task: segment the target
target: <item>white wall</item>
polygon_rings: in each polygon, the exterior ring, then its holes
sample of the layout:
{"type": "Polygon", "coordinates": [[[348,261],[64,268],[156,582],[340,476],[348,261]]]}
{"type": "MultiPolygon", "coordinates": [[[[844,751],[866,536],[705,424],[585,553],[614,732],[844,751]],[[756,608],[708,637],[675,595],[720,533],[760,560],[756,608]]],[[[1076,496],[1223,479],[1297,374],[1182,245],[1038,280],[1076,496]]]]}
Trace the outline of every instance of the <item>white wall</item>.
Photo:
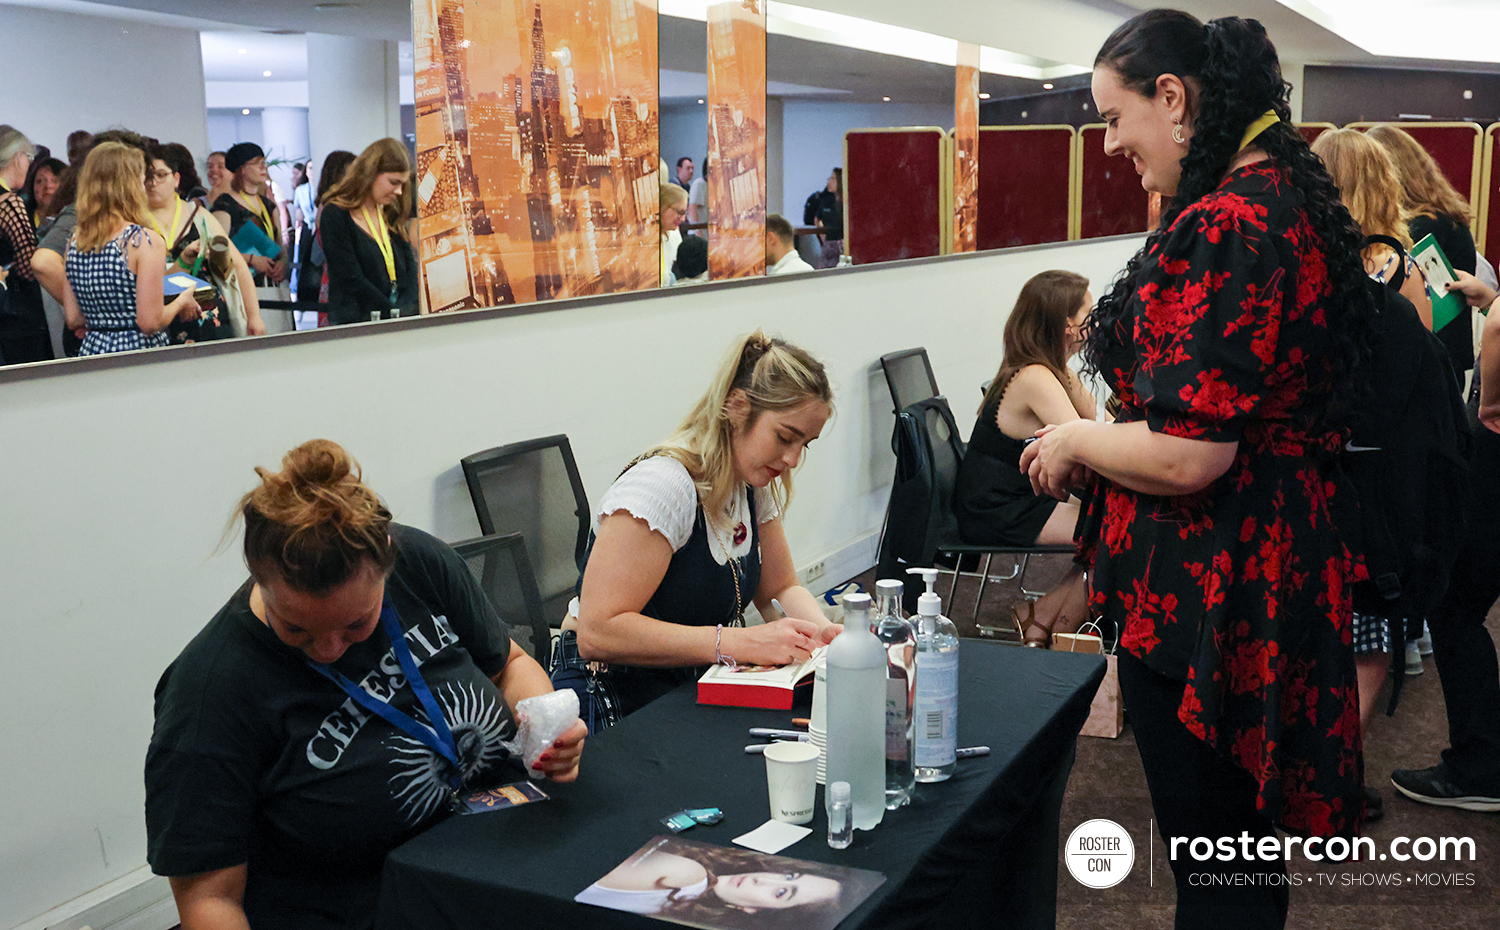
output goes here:
{"type": "MultiPolygon", "coordinates": [[[[771,203],[767,209],[783,214],[797,226],[801,223],[805,201],[810,194],[825,187],[832,168],[843,164],[843,141],[845,132],[852,129],[922,125],[951,129],[955,121],[952,101],[936,104],[909,104],[895,103],[855,104],[812,101],[786,98],[784,102],[782,124],[783,195],[781,204],[771,203]]],[[[773,151],[768,157],[777,158],[773,151]]]]}
{"type": "Polygon", "coordinates": [[[881,353],[924,344],[962,422],[998,363],[1004,316],[1025,278],[1045,268],[1065,267],[1090,275],[1098,292],[1137,245],[1131,240],[1106,240],[914,264],[720,285],[508,316],[485,310],[460,318],[369,325],[363,332],[272,337],[259,349],[219,344],[158,350],[153,360],[112,359],[51,363],[33,371],[1,370],[0,553],[7,666],[5,712],[0,719],[0,927],[8,928],[143,866],[142,761],[152,725],[152,689],[160,673],[236,587],[245,573],[236,552],[213,555],[234,501],[254,483],[253,465],[274,466],[287,448],[314,436],[332,437],[349,447],[399,519],[455,541],[478,533],[458,463],[460,456],[498,444],[558,432],[570,434],[590,497],[597,500],[624,462],[669,431],[699,393],[731,337],[759,325],[802,343],[826,361],[836,386],[838,413],[801,472],[786,528],[800,567],[878,534],[892,470],[890,401],[877,362],[881,353]]]}
{"type": "Polygon", "coordinates": [[[137,22],[0,5],[0,34],[9,53],[0,56],[0,90],[4,101],[0,119],[23,131],[35,144],[49,145],[55,156],[66,160],[66,135],[79,128],[94,132],[120,126],[166,141],[183,143],[201,159],[208,152],[203,69],[197,31],[137,22]]]}

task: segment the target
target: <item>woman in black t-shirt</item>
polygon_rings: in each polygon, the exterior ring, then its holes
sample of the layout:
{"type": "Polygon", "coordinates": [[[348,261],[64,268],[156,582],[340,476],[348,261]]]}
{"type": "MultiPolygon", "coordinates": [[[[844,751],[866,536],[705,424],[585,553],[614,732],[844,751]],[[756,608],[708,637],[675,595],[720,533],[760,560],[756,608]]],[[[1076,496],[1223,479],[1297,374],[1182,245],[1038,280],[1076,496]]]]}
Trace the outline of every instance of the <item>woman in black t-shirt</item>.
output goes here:
{"type": "Polygon", "coordinates": [[[412,203],[409,182],[411,166],[404,144],[387,137],[373,143],[358,156],[321,203],[318,221],[327,275],[329,321],[335,325],[415,314],[417,310],[417,279],[415,255],[405,233],[412,203]]]}
{"type": "Polygon", "coordinates": [[[288,264],[281,248],[283,237],[279,208],[269,195],[270,185],[263,149],[253,143],[243,142],[230,148],[225,157],[225,166],[232,174],[228,190],[218,196],[212,207],[215,217],[234,240],[248,222],[254,224],[271,241],[259,251],[275,254],[257,254],[244,249],[249,266],[255,273],[257,283],[279,283],[287,278],[288,264]]]}
{"type": "MultiPolygon", "coordinates": [[[[341,446],[316,439],[287,453],[280,472],[259,471],[262,483],[242,500],[244,555],[252,575],[165,672],[156,690],[155,726],[146,761],[147,858],[155,872],[169,876],[183,926],[219,926],[233,917],[256,928],[342,928],[370,925],[383,861],[393,848],[446,815],[457,793],[521,775],[503,772],[517,701],[553,690],[540,666],[515,645],[462,561],[444,544],[417,530],[396,525],[341,446]]],[[[585,730],[579,722],[540,757],[532,774],[563,781],[576,779],[585,730]]]]}

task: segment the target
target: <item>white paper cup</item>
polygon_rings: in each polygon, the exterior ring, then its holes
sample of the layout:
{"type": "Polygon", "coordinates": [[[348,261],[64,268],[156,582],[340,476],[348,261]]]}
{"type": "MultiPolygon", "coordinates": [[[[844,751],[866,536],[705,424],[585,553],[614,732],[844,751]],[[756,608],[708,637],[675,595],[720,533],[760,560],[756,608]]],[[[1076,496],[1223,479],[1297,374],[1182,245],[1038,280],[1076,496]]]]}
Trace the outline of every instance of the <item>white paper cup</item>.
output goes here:
{"type": "Polygon", "coordinates": [[[766,763],[770,811],[772,819],[793,824],[804,824],[812,820],[816,794],[816,770],[819,750],[808,743],[786,741],[771,743],[764,752],[766,763]]]}

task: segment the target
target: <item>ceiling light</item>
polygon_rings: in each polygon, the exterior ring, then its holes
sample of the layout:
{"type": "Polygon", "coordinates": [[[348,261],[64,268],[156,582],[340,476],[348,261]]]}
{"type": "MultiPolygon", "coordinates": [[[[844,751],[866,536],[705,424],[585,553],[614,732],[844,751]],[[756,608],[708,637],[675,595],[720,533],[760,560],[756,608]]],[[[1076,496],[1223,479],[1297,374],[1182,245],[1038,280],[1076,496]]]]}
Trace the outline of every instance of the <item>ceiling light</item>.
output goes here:
{"type": "Polygon", "coordinates": [[[1021,118],[1026,119],[1024,118],[1028,118],[1028,111],[1023,110],[1021,113],[1021,118]]]}
{"type": "Polygon", "coordinates": [[[1042,86],[1044,90],[1050,90],[1054,88],[1054,84],[1049,82],[1047,83],[1043,83],[1042,86]]]}
{"type": "Polygon", "coordinates": [[[1374,55],[1380,56],[1491,63],[1500,61],[1500,53],[1492,38],[1500,25],[1500,5],[1478,0],[1425,0],[1420,6],[1426,29],[1392,31],[1384,26],[1392,16],[1407,15],[1414,6],[1404,0],[1277,0],[1282,6],[1374,55]]]}
{"type": "Polygon", "coordinates": [[[240,48],[236,51],[240,54],[245,54],[247,53],[247,49],[243,48],[240,48]]]}
{"type": "Polygon", "coordinates": [[[1473,99],[1473,90],[1465,90],[1463,93],[1463,99],[1468,100],[1473,99]]]}
{"type": "Polygon", "coordinates": [[[265,70],[267,71],[263,71],[263,76],[266,77],[271,77],[273,73],[269,70],[265,70]]]}
{"type": "Polygon", "coordinates": [[[701,105],[705,104],[705,100],[701,98],[697,99],[697,103],[701,105]]]}
{"type": "Polygon", "coordinates": [[[889,102],[892,98],[888,96],[883,96],[882,99],[885,102],[889,102]]]}
{"type": "Polygon", "coordinates": [[[245,108],[241,110],[242,115],[249,115],[251,111],[247,108],[245,108]]]}
{"type": "Polygon", "coordinates": [[[988,93],[981,92],[979,95],[979,99],[990,99],[991,95],[988,93]]]}

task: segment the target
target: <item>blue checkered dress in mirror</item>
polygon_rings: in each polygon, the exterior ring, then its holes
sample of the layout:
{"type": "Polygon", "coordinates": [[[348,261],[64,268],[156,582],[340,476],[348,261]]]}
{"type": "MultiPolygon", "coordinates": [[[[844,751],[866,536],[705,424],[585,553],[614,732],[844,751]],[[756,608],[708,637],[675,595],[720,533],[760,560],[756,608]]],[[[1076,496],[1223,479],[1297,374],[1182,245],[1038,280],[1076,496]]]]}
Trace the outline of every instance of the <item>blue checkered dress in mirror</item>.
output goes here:
{"type": "Polygon", "coordinates": [[[139,245],[144,234],[142,226],[131,224],[117,237],[96,250],[87,252],[79,251],[74,243],[69,243],[66,259],[66,274],[86,322],[87,334],[82,343],[80,355],[103,354],[166,346],[169,340],[164,330],[148,336],[139,329],[136,318],[137,275],[128,267],[124,249],[127,242],[133,246],[139,245]]]}

